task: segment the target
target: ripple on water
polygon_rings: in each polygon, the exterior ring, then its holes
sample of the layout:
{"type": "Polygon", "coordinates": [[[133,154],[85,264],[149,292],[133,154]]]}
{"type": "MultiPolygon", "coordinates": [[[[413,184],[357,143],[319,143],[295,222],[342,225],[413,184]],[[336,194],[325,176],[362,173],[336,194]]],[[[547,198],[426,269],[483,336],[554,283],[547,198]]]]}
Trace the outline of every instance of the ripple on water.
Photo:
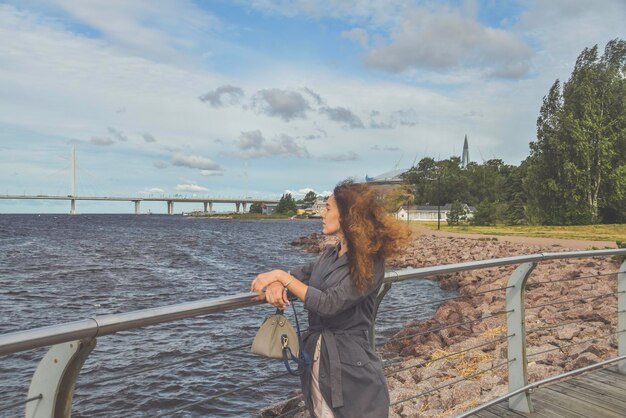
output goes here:
{"type": "MultiPolygon", "coordinates": [[[[0,215],[0,292],[0,334],[90,317],[246,292],[254,275],[263,270],[298,265],[316,258],[289,245],[293,239],[319,231],[321,222],[214,220],[188,219],[176,216],[92,215],[87,216],[41,215],[0,215]]],[[[143,417],[164,414],[185,404],[201,401],[228,389],[248,384],[284,370],[280,362],[266,361],[248,353],[248,348],[227,355],[211,356],[214,352],[250,342],[264,316],[273,311],[267,305],[253,307],[124,332],[100,338],[82,370],[76,387],[73,417],[143,417]],[[194,358],[179,364],[111,381],[98,382],[104,379],[194,358]]],[[[283,398],[298,384],[297,378],[287,377],[231,396],[196,405],[176,416],[194,417],[217,416],[250,416],[267,404],[283,398]]],[[[46,350],[39,349],[0,358],[0,391],[3,404],[23,399],[36,364],[46,350]]],[[[442,298],[446,294],[434,283],[422,281],[395,285],[386,297],[383,306],[398,306],[442,298]]],[[[380,314],[378,321],[378,342],[391,335],[410,319],[430,317],[435,306],[380,314]]]]}

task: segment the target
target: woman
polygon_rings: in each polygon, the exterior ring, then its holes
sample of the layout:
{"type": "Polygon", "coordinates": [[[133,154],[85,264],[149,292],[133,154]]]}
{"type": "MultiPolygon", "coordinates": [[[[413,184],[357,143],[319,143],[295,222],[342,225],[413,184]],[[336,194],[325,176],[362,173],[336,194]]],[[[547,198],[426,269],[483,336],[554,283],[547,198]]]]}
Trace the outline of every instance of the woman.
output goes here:
{"type": "Polygon", "coordinates": [[[326,249],[315,262],[290,271],[275,270],[258,275],[251,284],[251,290],[264,295],[267,302],[283,310],[289,303],[289,293],[302,300],[309,315],[309,328],[303,339],[303,347],[313,360],[312,366],[300,377],[306,404],[312,415],[319,418],[368,417],[388,417],[389,397],[381,362],[368,343],[368,331],[373,320],[375,299],[384,277],[384,259],[398,251],[405,242],[408,234],[404,226],[385,214],[373,188],[348,181],[338,184],[321,214],[324,234],[338,237],[338,245],[326,249]]]}

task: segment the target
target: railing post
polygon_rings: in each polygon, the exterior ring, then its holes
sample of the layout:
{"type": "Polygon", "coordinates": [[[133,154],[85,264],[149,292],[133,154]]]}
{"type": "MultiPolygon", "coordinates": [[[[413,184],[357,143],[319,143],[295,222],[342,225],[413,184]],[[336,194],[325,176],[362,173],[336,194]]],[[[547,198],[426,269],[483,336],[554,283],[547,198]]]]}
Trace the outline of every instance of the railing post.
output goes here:
{"type": "MultiPolygon", "coordinates": [[[[618,334],[617,338],[618,340],[618,356],[626,355],[626,260],[620,266],[618,277],[618,334]]],[[[617,366],[618,373],[626,374],[626,361],[620,361],[617,366]]]]}
{"type": "Polygon", "coordinates": [[[27,398],[37,397],[41,394],[41,399],[26,404],[25,418],[70,418],[72,401],[76,380],[87,357],[96,345],[96,339],[87,339],[58,344],[51,347],[40,362],[32,378],[27,398]]]}
{"type": "Polygon", "coordinates": [[[375,328],[377,315],[380,304],[382,300],[389,290],[391,289],[392,283],[384,283],[379,289],[378,293],[376,297],[374,305],[373,320],[371,324],[370,329],[368,333],[368,336],[371,347],[375,350],[375,328]]]}
{"type": "MultiPolygon", "coordinates": [[[[524,293],[526,282],[532,271],[536,267],[536,263],[528,262],[520,265],[511,275],[508,282],[506,293],[506,309],[509,313],[507,315],[507,335],[509,335],[508,346],[508,379],[509,393],[528,385],[526,349],[525,321],[524,302],[524,293]]],[[[525,392],[514,396],[509,399],[509,408],[515,411],[527,413],[533,412],[533,408],[531,400],[530,393],[525,392]]]]}

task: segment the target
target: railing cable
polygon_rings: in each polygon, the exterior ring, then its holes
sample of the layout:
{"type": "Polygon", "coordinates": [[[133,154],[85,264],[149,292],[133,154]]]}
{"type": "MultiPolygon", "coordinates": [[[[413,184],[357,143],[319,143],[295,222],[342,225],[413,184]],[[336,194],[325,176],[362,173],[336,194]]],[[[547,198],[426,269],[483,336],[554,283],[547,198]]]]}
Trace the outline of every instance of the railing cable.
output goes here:
{"type": "Polygon", "coordinates": [[[619,294],[619,292],[613,292],[605,294],[587,297],[582,298],[580,297],[564,300],[553,302],[526,307],[526,309],[532,309],[561,304],[571,302],[578,302],[590,300],[598,299],[619,294]]]}
{"type": "Polygon", "coordinates": [[[447,384],[438,386],[429,390],[407,398],[391,403],[390,406],[394,406],[422,396],[426,395],[430,393],[435,392],[463,381],[472,379],[472,378],[508,364],[516,360],[515,358],[498,364],[489,368],[472,374],[466,377],[461,378],[447,384]]]}
{"type": "Polygon", "coordinates": [[[38,395],[27,399],[22,401],[14,402],[14,403],[3,406],[0,407],[0,411],[4,411],[12,409],[16,407],[21,406],[33,401],[37,400],[41,400],[43,397],[42,393],[38,395]]]}
{"type": "Polygon", "coordinates": [[[382,313],[395,311],[407,309],[427,305],[434,304],[438,304],[444,302],[453,300],[460,299],[468,298],[485,294],[503,290],[510,288],[510,286],[506,287],[498,288],[484,291],[467,294],[446,298],[425,302],[421,302],[417,304],[407,306],[391,308],[386,309],[378,311],[378,313],[382,313]]]}
{"type": "Polygon", "coordinates": [[[579,321],[571,321],[556,325],[557,324],[553,324],[546,326],[535,327],[535,328],[526,331],[526,335],[528,335],[536,332],[554,329],[574,324],[583,324],[587,322],[587,321],[582,320],[584,321],[577,320],[579,321]]]}
{"type": "Polygon", "coordinates": [[[512,334],[497,339],[468,348],[463,350],[448,354],[444,356],[422,362],[415,365],[410,366],[389,372],[384,375],[389,376],[411,369],[416,368],[423,367],[432,363],[459,355],[470,351],[479,348],[490,345],[494,343],[500,342],[510,338],[516,334],[512,334]]]}
{"type": "MultiPolygon", "coordinates": [[[[390,342],[402,341],[403,340],[417,336],[427,335],[433,333],[443,330],[482,321],[488,319],[509,313],[513,312],[513,310],[509,310],[505,311],[501,311],[497,312],[478,318],[464,321],[428,330],[419,332],[412,334],[399,337],[393,337],[388,340],[386,344],[390,342]]],[[[410,328],[404,328],[407,329],[412,329],[410,328]]]]}
{"type": "Polygon", "coordinates": [[[580,345],[588,342],[592,342],[600,339],[619,334],[625,332],[624,330],[613,333],[610,333],[606,335],[602,336],[598,336],[588,339],[576,342],[558,346],[551,349],[544,350],[539,352],[527,355],[527,359],[528,358],[554,351],[559,350],[563,353],[563,350],[573,346],[580,345]]]}
{"type": "Polygon", "coordinates": [[[226,353],[248,347],[252,343],[248,343],[237,346],[209,353],[194,356],[180,360],[168,363],[161,365],[149,367],[135,371],[127,373],[104,378],[89,383],[94,384],[99,384],[111,381],[113,381],[128,377],[133,376],[154,370],[166,368],[183,363],[196,361],[202,358],[211,357],[217,355],[226,353]]]}
{"type": "Polygon", "coordinates": [[[282,377],[288,376],[288,372],[282,372],[284,373],[276,374],[264,379],[259,380],[247,385],[237,387],[233,389],[219,393],[217,394],[201,400],[188,403],[178,408],[169,411],[163,414],[156,415],[155,418],[158,418],[166,416],[170,416],[175,413],[188,409],[190,407],[196,406],[216,399],[224,396],[251,388],[273,380],[282,377]]]}
{"type": "Polygon", "coordinates": [[[609,273],[603,273],[594,275],[575,277],[560,279],[547,281],[531,282],[527,283],[527,287],[536,285],[556,283],[562,282],[579,280],[591,278],[598,278],[612,275],[616,275],[620,273],[621,272],[613,272],[609,273]]]}

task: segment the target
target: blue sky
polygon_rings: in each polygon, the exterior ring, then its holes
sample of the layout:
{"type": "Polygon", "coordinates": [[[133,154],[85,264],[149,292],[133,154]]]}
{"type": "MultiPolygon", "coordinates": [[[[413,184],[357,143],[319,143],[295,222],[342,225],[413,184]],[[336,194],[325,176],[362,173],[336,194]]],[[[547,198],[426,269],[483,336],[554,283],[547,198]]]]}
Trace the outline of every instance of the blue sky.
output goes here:
{"type": "MultiPolygon", "coordinates": [[[[189,195],[278,197],[287,190],[299,196],[311,189],[324,194],[343,178],[371,176],[406,166],[425,156],[444,158],[460,154],[464,136],[468,135],[471,158],[477,162],[495,157],[516,165],[528,155],[541,100],[555,79],[566,80],[581,49],[625,36],[626,3],[620,0],[420,1],[340,0],[164,1],[78,0],[28,1],[0,2],[0,143],[0,194],[70,194],[70,149],[75,146],[78,160],[77,193],[85,195],[189,195]]],[[[56,202],[0,201],[0,213],[29,212],[67,212],[69,204],[56,202]]],[[[80,203],[79,212],[132,212],[131,204],[80,203]]],[[[155,212],[165,212],[165,205],[145,206],[155,212]]]]}

